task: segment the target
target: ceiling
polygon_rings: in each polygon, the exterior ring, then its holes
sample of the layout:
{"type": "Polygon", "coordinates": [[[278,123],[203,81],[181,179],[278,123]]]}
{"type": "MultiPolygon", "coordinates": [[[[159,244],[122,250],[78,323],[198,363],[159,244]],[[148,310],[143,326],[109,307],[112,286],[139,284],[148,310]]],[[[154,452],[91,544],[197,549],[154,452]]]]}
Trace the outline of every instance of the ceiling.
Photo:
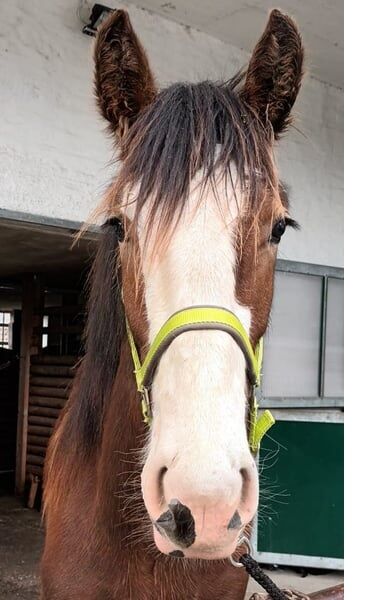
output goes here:
{"type": "Polygon", "coordinates": [[[169,19],[205,32],[237,47],[248,51],[253,47],[263,30],[270,9],[279,8],[296,19],[303,36],[307,57],[306,64],[309,74],[324,82],[343,88],[343,0],[282,0],[275,2],[271,0],[132,0],[133,4],[157,13],[169,19]]]}
{"type": "Polygon", "coordinates": [[[16,282],[21,280],[24,273],[43,273],[46,285],[56,288],[68,287],[74,289],[82,286],[84,277],[83,271],[90,266],[95,250],[95,234],[89,234],[72,247],[74,231],[68,229],[43,225],[23,223],[0,219],[0,283],[6,281],[16,282]]]}

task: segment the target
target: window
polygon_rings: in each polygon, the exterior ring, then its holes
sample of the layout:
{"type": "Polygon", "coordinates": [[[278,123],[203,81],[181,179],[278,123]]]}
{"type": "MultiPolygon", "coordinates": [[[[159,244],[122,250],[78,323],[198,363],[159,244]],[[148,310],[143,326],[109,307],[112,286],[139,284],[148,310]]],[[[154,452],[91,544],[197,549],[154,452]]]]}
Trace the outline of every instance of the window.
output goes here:
{"type": "Polygon", "coordinates": [[[11,349],[12,347],[12,335],[11,337],[12,329],[12,313],[7,311],[0,311],[0,347],[11,349]]]}
{"type": "Polygon", "coordinates": [[[267,406],[291,407],[306,406],[334,406],[343,404],[343,270],[287,261],[278,261],[275,283],[274,299],[271,314],[271,322],[265,337],[265,347],[262,384],[262,405],[267,406]]]}
{"type": "MultiPolygon", "coordinates": [[[[48,347],[48,333],[42,333],[42,348],[44,348],[48,347]]],[[[43,321],[42,326],[43,326],[43,330],[48,329],[49,323],[49,317],[48,315],[44,315],[43,317],[43,321]]]]}
{"type": "Polygon", "coordinates": [[[312,397],[317,395],[318,387],[318,364],[320,349],[321,291],[321,278],[293,273],[277,272],[275,282],[275,292],[272,310],[270,327],[266,335],[265,344],[264,370],[265,374],[263,392],[268,397],[312,397]]]}

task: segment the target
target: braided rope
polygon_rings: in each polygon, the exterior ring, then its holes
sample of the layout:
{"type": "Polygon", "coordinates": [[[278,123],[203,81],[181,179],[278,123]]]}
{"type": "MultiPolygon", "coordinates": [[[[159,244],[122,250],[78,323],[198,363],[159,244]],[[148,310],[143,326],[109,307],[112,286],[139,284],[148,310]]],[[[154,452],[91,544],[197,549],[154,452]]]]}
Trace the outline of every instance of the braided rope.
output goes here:
{"type": "Polygon", "coordinates": [[[275,585],[275,584],[264,572],[256,561],[248,554],[244,554],[239,558],[239,562],[244,566],[247,572],[269,595],[272,600],[288,600],[289,597],[275,585]]]}

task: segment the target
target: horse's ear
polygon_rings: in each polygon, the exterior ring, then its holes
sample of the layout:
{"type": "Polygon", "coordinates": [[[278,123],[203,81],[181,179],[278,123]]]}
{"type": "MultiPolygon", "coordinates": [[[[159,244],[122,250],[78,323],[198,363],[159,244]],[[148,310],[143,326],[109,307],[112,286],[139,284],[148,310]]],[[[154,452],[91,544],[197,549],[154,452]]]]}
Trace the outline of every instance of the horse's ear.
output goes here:
{"type": "Polygon", "coordinates": [[[119,139],[125,130],[135,119],[140,111],[154,99],[156,92],[155,82],[150,68],[146,54],[133,29],[127,12],[123,10],[115,10],[98,31],[95,47],[95,90],[100,111],[103,116],[109,123],[109,128],[119,139]]]}
{"type": "Polygon", "coordinates": [[[253,53],[247,72],[245,84],[242,93],[243,98],[247,103],[257,114],[261,121],[267,124],[271,124],[276,138],[290,124],[290,112],[293,106],[300,88],[303,72],[304,51],[300,34],[293,20],[276,9],[271,11],[266,28],[253,53]]]}

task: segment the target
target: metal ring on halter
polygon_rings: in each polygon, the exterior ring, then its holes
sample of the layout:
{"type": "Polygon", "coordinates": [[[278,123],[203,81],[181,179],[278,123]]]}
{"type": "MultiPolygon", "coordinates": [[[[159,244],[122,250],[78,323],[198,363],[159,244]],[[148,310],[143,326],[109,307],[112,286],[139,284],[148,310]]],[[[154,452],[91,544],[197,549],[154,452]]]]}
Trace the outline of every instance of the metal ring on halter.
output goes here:
{"type": "MultiPolygon", "coordinates": [[[[238,547],[244,545],[246,545],[248,554],[249,553],[250,555],[252,551],[251,545],[249,540],[246,536],[242,536],[239,540],[237,546],[238,547]]],[[[232,565],[237,568],[244,567],[244,566],[241,562],[234,560],[232,556],[230,556],[229,559],[232,565]]]]}

